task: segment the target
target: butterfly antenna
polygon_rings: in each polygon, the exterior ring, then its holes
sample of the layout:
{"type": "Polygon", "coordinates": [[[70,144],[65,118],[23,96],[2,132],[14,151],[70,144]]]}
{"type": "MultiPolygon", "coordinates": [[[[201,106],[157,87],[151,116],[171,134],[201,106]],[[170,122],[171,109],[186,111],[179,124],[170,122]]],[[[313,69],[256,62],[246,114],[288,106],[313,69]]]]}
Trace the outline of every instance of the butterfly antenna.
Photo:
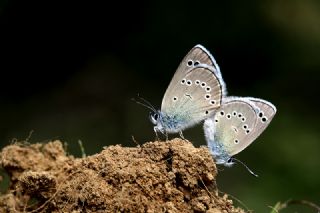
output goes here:
{"type": "Polygon", "coordinates": [[[138,104],[143,106],[149,109],[154,112],[156,112],[156,111],[153,107],[146,105],[146,104],[136,100],[137,99],[131,98],[131,100],[138,104]]]}
{"type": "Polygon", "coordinates": [[[234,160],[238,162],[244,166],[248,171],[250,174],[256,177],[258,177],[258,175],[253,172],[248,166],[238,159],[234,158],[231,159],[234,160]]]}
{"type": "Polygon", "coordinates": [[[153,111],[157,112],[155,111],[157,111],[151,103],[142,97],[141,97],[139,93],[137,94],[138,98],[139,98],[147,105],[153,109],[153,111]]]}

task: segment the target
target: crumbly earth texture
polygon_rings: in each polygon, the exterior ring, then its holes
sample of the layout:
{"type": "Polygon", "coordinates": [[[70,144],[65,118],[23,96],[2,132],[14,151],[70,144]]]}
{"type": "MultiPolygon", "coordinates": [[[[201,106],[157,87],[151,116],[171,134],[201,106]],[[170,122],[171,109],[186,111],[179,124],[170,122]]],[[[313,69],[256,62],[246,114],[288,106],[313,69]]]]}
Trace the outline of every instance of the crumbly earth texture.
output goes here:
{"type": "Polygon", "coordinates": [[[75,213],[82,212],[143,212],[152,213],[199,212],[214,213],[225,212],[241,213],[245,210],[234,207],[232,201],[225,195],[219,195],[215,182],[217,170],[211,155],[206,147],[195,148],[190,142],[179,139],[164,142],[162,141],[149,142],[137,147],[122,147],[118,145],[106,147],[101,153],[83,158],[75,158],[66,154],[60,141],[54,141],[44,144],[36,144],[28,145],[20,143],[10,145],[2,149],[0,156],[1,167],[7,172],[10,178],[10,185],[8,191],[0,196],[0,212],[71,212],[75,213]]]}

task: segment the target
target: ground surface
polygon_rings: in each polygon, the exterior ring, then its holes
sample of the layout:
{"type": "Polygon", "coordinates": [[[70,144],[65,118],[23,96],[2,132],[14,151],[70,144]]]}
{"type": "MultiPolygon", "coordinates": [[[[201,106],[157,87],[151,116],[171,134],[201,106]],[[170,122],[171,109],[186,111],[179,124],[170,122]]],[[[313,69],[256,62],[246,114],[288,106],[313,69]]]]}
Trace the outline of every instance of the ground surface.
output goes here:
{"type": "Polygon", "coordinates": [[[138,147],[130,148],[118,146],[107,146],[101,153],[84,158],[76,158],[66,155],[61,142],[55,141],[44,144],[36,144],[30,145],[16,144],[5,147],[1,152],[0,165],[10,176],[10,187],[8,191],[0,196],[0,212],[130,212],[169,212],[205,212],[209,213],[228,212],[245,212],[242,210],[234,207],[231,200],[224,196],[219,195],[215,183],[215,178],[217,174],[217,169],[206,147],[196,148],[189,142],[178,139],[165,142],[150,142],[138,147]]]}

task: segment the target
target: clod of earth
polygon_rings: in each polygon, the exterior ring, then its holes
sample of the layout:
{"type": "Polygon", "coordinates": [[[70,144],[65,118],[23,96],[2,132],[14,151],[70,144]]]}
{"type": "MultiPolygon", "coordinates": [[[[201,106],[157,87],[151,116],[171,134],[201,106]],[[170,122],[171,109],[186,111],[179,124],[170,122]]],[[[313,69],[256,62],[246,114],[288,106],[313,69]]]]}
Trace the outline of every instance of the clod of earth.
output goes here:
{"type": "Polygon", "coordinates": [[[220,196],[216,187],[215,181],[217,170],[211,155],[206,147],[195,148],[190,142],[179,139],[163,142],[148,142],[141,146],[131,148],[118,145],[106,147],[101,153],[83,158],[75,158],[71,156],[67,156],[60,141],[55,141],[44,144],[34,144],[30,145],[16,144],[5,147],[0,154],[0,164],[10,177],[10,187],[5,194],[0,195],[0,212],[142,212],[154,212],[158,213],[165,212],[171,213],[178,212],[204,212],[211,213],[226,212],[243,213],[242,209],[234,207],[232,201],[225,196],[220,196]]]}

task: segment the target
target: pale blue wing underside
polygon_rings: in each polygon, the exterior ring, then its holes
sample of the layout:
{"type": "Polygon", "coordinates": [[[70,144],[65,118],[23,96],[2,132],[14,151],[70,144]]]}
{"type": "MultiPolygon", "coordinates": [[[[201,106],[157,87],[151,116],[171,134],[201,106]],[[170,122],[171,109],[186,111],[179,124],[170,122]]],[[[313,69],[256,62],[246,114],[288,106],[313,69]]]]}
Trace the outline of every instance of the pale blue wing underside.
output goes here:
{"type": "Polygon", "coordinates": [[[199,65],[186,73],[179,81],[171,82],[170,86],[167,91],[163,100],[161,111],[164,117],[170,117],[163,122],[163,126],[166,126],[169,118],[175,119],[169,123],[177,121],[178,122],[176,130],[172,126],[172,129],[166,129],[170,132],[178,131],[192,126],[197,123],[198,123],[207,118],[218,108],[220,107],[222,99],[222,91],[221,84],[217,76],[212,71],[211,67],[206,65],[199,65]]]}
{"type": "Polygon", "coordinates": [[[204,125],[204,129],[208,145],[213,154],[218,160],[221,163],[226,163],[230,157],[240,152],[252,143],[265,129],[269,124],[276,112],[276,108],[270,103],[264,100],[260,99],[245,97],[246,98],[236,97],[229,97],[224,99],[222,105],[213,116],[206,120],[204,125]],[[263,115],[260,113],[263,112],[263,115]]]}

